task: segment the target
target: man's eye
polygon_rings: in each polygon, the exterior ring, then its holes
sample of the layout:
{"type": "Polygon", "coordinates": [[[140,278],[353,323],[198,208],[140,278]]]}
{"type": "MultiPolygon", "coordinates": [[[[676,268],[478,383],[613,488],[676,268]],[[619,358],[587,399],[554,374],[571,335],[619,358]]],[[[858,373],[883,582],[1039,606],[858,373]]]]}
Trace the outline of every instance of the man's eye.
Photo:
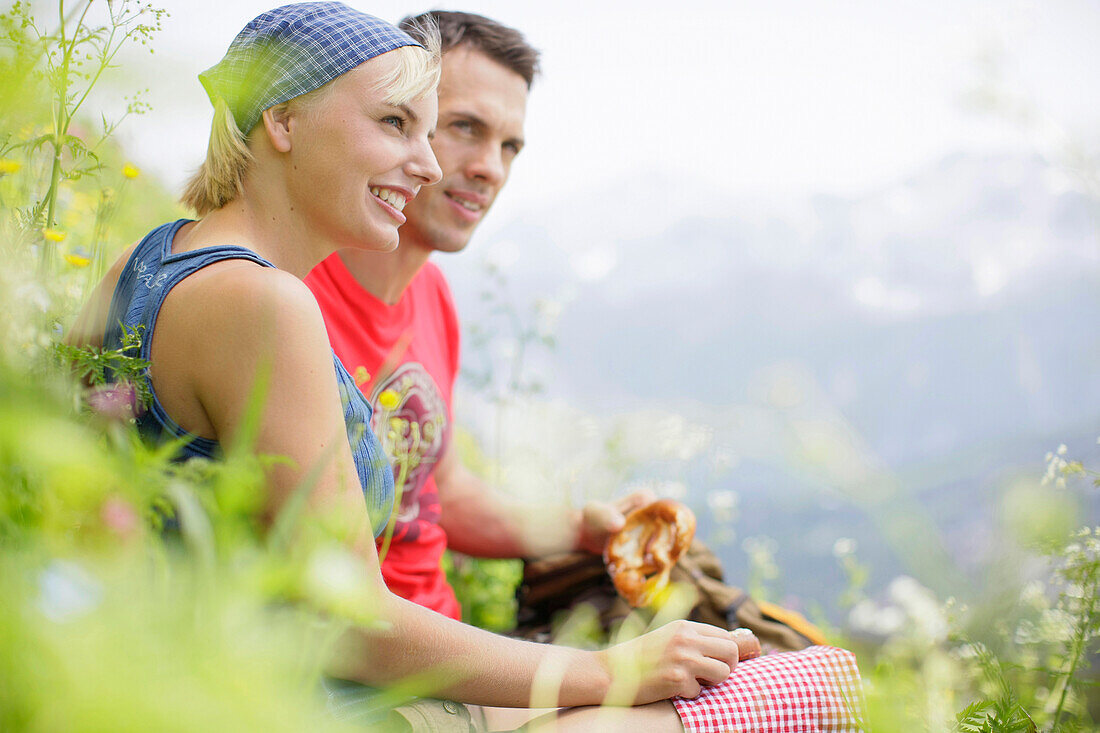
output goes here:
{"type": "Polygon", "coordinates": [[[508,142],[503,144],[502,148],[512,156],[518,155],[521,149],[519,145],[515,143],[508,142]]]}
{"type": "Polygon", "coordinates": [[[465,120],[457,120],[451,123],[452,128],[464,134],[471,134],[474,128],[472,122],[465,120]]]}

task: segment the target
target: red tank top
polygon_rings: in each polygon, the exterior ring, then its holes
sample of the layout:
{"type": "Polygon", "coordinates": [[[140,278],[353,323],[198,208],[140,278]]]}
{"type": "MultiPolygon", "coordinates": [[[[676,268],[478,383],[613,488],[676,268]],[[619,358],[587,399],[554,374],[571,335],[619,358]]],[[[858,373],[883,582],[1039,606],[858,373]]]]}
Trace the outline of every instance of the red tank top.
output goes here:
{"type": "MultiPolygon", "coordinates": [[[[441,271],[432,263],[426,263],[395,305],[388,305],[360,286],[335,254],[316,267],[305,280],[318,300],[334,351],[373,405],[372,427],[392,461],[395,480],[395,526],[380,569],[389,588],[398,595],[458,620],[461,610],[439,562],[446,547],[446,534],[439,525],[440,501],[432,471],[450,441],[452,417],[451,400],[459,359],[459,327],[451,294],[441,271]]],[[[384,533],[378,548],[385,545],[384,533]]]]}

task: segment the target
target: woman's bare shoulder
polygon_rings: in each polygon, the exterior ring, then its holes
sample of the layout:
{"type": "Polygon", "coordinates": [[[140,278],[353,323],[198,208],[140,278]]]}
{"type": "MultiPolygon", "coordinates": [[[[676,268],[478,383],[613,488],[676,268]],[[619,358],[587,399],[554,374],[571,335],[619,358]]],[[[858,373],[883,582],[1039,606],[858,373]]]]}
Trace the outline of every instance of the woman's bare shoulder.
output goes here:
{"type": "Polygon", "coordinates": [[[297,421],[301,410],[290,404],[304,394],[319,402],[336,389],[330,347],[318,306],[306,286],[293,275],[246,260],[226,260],[209,265],[187,277],[169,292],[160,311],[151,345],[152,376],[165,407],[191,431],[223,438],[232,434],[260,373],[268,374],[268,406],[278,429],[284,419],[289,426],[297,421]]]}
{"type": "Polygon", "coordinates": [[[175,288],[181,300],[186,300],[190,310],[194,310],[196,316],[243,321],[267,320],[274,316],[310,320],[316,315],[318,325],[323,326],[319,308],[313,295],[302,281],[289,273],[244,260],[226,260],[208,266],[190,276],[175,288]]]}
{"type": "Polygon", "coordinates": [[[320,310],[313,295],[301,280],[286,272],[242,260],[227,260],[210,265],[195,273],[176,286],[166,300],[158,327],[167,326],[179,335],[181,327],[191,334],[186,340],[198,351],[219,350],[223,354],[227,350],[246,360],[250,353],[277,354],[282,358],[290,356],[292,351],[304,350],[308,354],[319,351],[323,358],[328,358],[329,343],[320,310]]]}

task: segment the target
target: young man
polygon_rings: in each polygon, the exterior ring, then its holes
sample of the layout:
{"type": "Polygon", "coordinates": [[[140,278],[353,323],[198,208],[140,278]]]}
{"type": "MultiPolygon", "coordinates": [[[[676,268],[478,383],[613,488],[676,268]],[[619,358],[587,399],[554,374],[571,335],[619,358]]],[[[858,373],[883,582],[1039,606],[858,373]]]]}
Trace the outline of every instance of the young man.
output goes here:
{"type": "MultiPolygon", "coordinates": [[[[402,22],[407,31],[427,17],[440,27],[444,54],[439,96],[439,117],[433,148],[444,176],[440,184],[424,188],[404,210],[407,221],[400,229],[400,245],[392,254],[344,250],[318,266],[306,280],[320,304],[334,349],[374,406],[373,426],[392,460],[399,497],[389,538],[381,540],[382,572],[389,588],[399,595],[457,619],[461,610],[439,564],[445,547],[480,557],[522,557],[578,549],[601,552],[608,533],[622,526],[624,512],[653,498],[641,492],[611,504],[591,503],[578,513],[552,507],[520,507],[489,487],[461,464],[452,442],[452,394],[459,363],[459,326],[450,292],[441,272],[429,259],[433,252],[461,252],[506,182],[513,160],[521,152],[527,95],[538,69],[538,54],[517,31],[481,16],[462,12],[434,11],[402,22]]],[[[406,192],[380,190],[377,194],[403,209],[406,192]]]]}

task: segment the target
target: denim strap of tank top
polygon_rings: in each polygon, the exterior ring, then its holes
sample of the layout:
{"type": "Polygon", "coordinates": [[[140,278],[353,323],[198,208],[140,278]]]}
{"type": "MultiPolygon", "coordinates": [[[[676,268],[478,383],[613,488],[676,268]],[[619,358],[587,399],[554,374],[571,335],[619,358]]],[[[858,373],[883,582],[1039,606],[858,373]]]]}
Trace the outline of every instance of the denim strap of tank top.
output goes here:
{"type": "MultiPolygon", "coordinates": [[[[140,357],[148,361],[158,314],[169,291],[183,279],[209,264],[230,259],[244,259],[269,268],[274,266],[256,253],[240,246],[223,245],[172,254],[171,247],[175,234],[190,220],[182,219],[153,229],[136,247],[119,278],[111,302],[104,339],[104,347],[111,349],[121,348],[124,324],[127,329],[139,328],[141,337],[140,357]]],[[[376,538],[385,527],[392,509],[394,494],[393,473],[379,442],[371,428],[372,408],[334,352],[333,360],[348,438],[376,538]]],[[[217,458],[220,454],[218,442],[187,432],[167,413],[150,381],[152,405],[136,419],[140,432],[150,440],[184,439],[178,458],[217,458]]]]}

